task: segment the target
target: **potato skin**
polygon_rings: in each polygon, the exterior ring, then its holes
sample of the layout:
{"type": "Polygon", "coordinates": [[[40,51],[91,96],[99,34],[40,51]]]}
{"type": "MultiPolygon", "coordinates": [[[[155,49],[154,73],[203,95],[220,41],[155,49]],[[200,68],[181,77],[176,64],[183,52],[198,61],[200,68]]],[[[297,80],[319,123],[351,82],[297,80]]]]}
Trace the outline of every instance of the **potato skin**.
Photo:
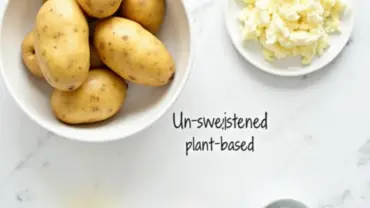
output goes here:
{"type": "Polygon", "coordinates": [[[65,91],[71,91],[77,89],[83,83],[87,76],[90,66],[89,31],[88,25],[82,11],[74,0],[48,0],[40,9],[36,17],[35,40],[35,48],[36,54],[41,70],[49,84],[54,88],[65,91]]]}
{"type": "Polygon", "coordinates": [[[163,22],[165,11],[165,1],[163,0],[124,0],[121,6],[121,14],[122,16],[137,22],[153,34],[155,34],[159,31],[161,26],[163,22]]]}
{"type": "Polygon", "coordinates": [[[43,74],[41,70],[35,54],[34,44],[35,42],[34,35],[34,31],[30,31],[25,37],[22,43],[22,59],[24,64],[31,74],[32,74],[38,77],[43,78],[43,74]]]}
{"type": "Polygon", "coordinates": [[[99,18],[105,18],[110,16],[114,14],[119,8],[122,2],[122,0],[77,0],[80,5],[87,14],[92,17],[99,18]]]}
{"type": "Polygon", "coordinates": [[[109,70],[101,69],[92,69],[89,73],[87,80],[81,87],[74,91],[70,92],[54,90],[51,97],[51,104],[54,115],[61,121],[68,124],[82,124],[93,123],[105,120],[111,117],[117,113],[123,105],[127,94],[127,86],[124,80],[113,72],[109,70]]]}
{"type": "Polygon", "coordinates": [[[93,44],[90,44],[90,68],[99,68],[104,66],[104,63],[101,61],[99,56],[93,44]]]}
{"type": "Polygon", "coordinates": [[[173,75],[175,70],[175,66],[173,58],[163,43],[152,34],[146,30],[139,24],[133,21],[119,17],[111,17],[99,22],[96,28],[94,38],[94,44],[103,63],[118,74],[123,78],[133,83],[151,86],[162,86],[167,84],[173,75]]]}

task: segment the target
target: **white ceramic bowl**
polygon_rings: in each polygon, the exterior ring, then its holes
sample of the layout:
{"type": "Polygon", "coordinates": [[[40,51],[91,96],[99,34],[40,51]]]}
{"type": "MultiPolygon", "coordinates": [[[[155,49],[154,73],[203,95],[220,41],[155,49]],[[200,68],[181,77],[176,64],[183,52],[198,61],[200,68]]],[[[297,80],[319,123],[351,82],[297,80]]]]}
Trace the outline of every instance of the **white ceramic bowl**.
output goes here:
{"type": "Polygon", "coordinates": [[[228,5],[225,14],[225,20],[228,33],[234,46],[241,56],[253,65],[263,71],[274,75],[292,77],[305,75],[316,71],[323,68],[339,55],[349,40],[353,30],[355,18],[354,13],[354,0],[345,0],[348,3],[349,9],[342,19],[341,26],[342,34],[330,34],[330,41],[331,47],[320,57],[315,57],[310,65],[306,66],[302,65],[299,57],[290,57],[286,59],[278,60],[271,63],[265,60],[262,54],[262,47],[257,41],[250,41],[246,45],[240,31],[240,24],[237,18],[240,11],[242,11],[242,6],[239,0],[228,0],[228,5]]]}
{"type": "Polygon", "coordinates": [[[173,104],[183,89],[188,77],[190,69],[192,57],[192,42],[190,24],[189,18],[183,4],[182,0],[167,0],[166,18],[159,36],[171,53],[175,59],[177,72],[172,83],[165,87],[157,88],[144,87],[130,84],[128,94],[127,100],[120,112],[112,118],[104,122],[92,125],[76,126],[69,126],[58,121],[53,115],[49,103],[49,99],[52,89],[45,81],[30,75],[23,65],[21,55],[21,44],[25,36],[33,27],[35,17],[41,5],[42,0],[8,0],[7,6],[2,21],[1,30],[0,47],[1,67],[2,77],[8,90],[22,110],[32,119],[43,127],[56,134],[66,138],[90,142],[101,142],[117,140],[130,136],[146,128],[152,124],[164,114],[173,104]]]}

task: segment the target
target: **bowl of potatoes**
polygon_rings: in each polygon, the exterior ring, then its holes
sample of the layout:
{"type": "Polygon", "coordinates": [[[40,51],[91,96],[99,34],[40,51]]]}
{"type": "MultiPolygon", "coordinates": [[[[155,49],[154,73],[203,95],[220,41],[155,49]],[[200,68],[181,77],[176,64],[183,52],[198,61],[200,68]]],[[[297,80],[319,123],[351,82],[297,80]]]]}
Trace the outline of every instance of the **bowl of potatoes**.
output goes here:
{"type": "Polygon", "coordinates": [[[43,127],[56,134],[66,138],[89,142],[103,142],[116,140],[128,137],[148,127],[166,113],[178,97],[185,85],[190,71],[192,56],[192,41],[189,17],[181,0],[26,0],[8,0],[2,21],[0,36],[1,75],[8,90],[22,110],[32,119],[43,127]]]}

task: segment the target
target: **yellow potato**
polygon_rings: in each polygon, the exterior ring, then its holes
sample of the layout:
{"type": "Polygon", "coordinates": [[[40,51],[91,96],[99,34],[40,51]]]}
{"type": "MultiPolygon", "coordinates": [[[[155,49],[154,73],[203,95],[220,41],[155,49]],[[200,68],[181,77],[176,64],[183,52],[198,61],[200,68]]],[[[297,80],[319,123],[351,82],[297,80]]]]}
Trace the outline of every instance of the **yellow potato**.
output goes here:
{"type": "Polygon", "coordinates": [[[116,17],[112,17],[101,21],[96,26],[94,38],[94,44],[104,64],[125,79],[134,83],[151,86],[162,86],[167,84],[173,75],[175,70],[175,66],[173,58],[163,43],[152,34],[146,30],[139,24],[133,21],[124,18],[116,17]]]}
{"type": "Polygon", "coordinates": [[[77,0],[80,5],[86,13],[90,16],[98,18],[104,18],[108,17],[112,15],[118,10],[120,5],[121,5],[122,0],[77,0]]]}
{"type": "Polygon", "coordinates": [[[99,55],[98,55],[96,50],[93,44],[90,44],[90,67],[92,68],[96,68],[103,67],[104,65],[104,64],[100,59],[99,55]]]}
{"type": "Polygon", "coordinates": [[[32,31],[27,34],[22,43],[22,58],[23,62],[28,70],[34,75],[42,78],[43,76],[42,72],[40,68],[35,54],[34,43],[35,43],[34,36],[34,32],[32,31]]]}
{"type": "Polygon", "coordinates": [[[51,97],[51,104],[54,115],[62,122],[70,124],[82,124],[98,122],[108,119],[117,113],[123,105],[126,97],[127,90],[127,86],[124,80],[113,72],[109,70],[101,69],[92,69],[89,73],[87,80],[81,87],[74,91],[69,92],[57,90],[54,90],[51,97]]]}
{"type": "Polygon", "coordinates": [[[35,49],[37,58],[41,69],[46,79],[51,86],[57,89],[65,91],[71,91],[77,89],[83,83],[87,76],[90,66],[89,28],[85,17],[75,0],[48,0],[40,9],[36,17],[35,40],[35,49]]]}
{"type": "Polygon", "coordinates": [[[161,26],[163,22],[165,11],[165,0],[124,0],[121,6],[121,10],[122,16],[137,22],[141,24],[145,28],[152,33],[155,34],[159,31],[161,26]]]}

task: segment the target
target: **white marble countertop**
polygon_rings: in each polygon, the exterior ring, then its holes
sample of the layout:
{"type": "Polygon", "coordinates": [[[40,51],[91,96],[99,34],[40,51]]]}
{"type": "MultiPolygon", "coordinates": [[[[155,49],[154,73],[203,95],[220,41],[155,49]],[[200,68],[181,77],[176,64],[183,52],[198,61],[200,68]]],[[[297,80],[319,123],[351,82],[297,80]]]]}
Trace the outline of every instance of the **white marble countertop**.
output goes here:
{"type": "Polygon", "coordinates": [[[226,0],[184,0],[191,15],[196,41],[196,54],[191,75],[186,87],[178,100],[168,113],[150,128],[135,136],[118,142],[103,144],[86,144],[60,138],[48,132],[29,119],[16,105],[0,81],[0,208],[71,208],[79,203],[90,208],[86,203],[101,199],[106,203],[105,208],[117,207],[136,208],[156,207],[160,208],[181,207],[203,208],[207,207],[220,208],[228,207],[239,208],[244,207],[277,186],[265,181],[279,181],[293,195],[299,193],[315,208],[370,208],[370,96],[367,91],[370,87],[369,53],[370,39],[370,29],[368,25],[370,6],[370,1],[357,0],[363,4],[356,11],[356,26],[352,40],[340,57],[324,70],[312,75],[298,78],[278,78],[261,72],[242,60],[233,48],[226,33],[223,16],[226,0]],[[262,115],[266,110],[269,114],[269,130],[262,131],[175,130],[172,123],[172,113],[182,111],[189,116],[222,116],[224,112],[236,113],[240,116],[251,116],[262,115]],[[185,157],[185,143],[194,136],[199,139],[222,136],[231,140],[248,140],[255,135],[255,152],[195,152],[185,157]]]}

